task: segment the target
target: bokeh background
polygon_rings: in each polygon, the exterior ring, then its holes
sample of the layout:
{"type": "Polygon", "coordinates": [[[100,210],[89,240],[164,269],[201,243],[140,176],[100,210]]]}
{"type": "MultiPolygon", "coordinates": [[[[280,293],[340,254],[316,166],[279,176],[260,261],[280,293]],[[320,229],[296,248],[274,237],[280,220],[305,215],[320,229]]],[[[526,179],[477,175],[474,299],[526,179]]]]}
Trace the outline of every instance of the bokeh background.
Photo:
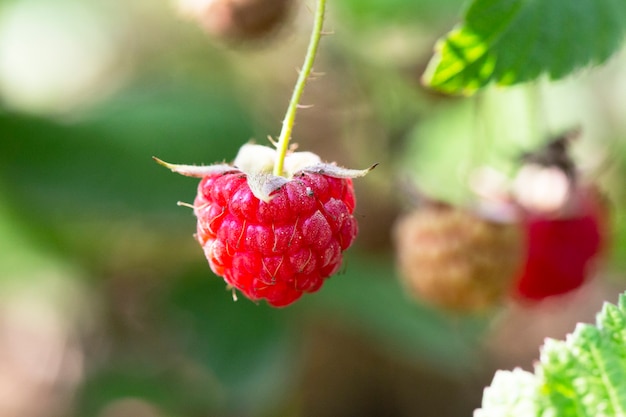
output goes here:
{"type": "Polygon", "coordinates": [[[360,236],[347,255],[342,273],[328,280],[321,291],[281,310],[243,300],[233,301],[222,280],[213,275],[192,235],[196,227],[192,211],[175,203],[193,201],[197,180],[174,175],[151,161],[153,155],[174,163],[205,164],[232,159],[242,144],[277,134],[305,50],[312,21],[313,1],[296,1],[282,24],[270,37],[241,42],[216,38],[177,12],[177,3],[144,0],[2,0],[0,10],[0,417],[58,417],[455,416],[471,415],[497,368],[531,367],[545,336],[562,337],[580,320],[590,322],[604,299],[612,302],[626,285],[626,116],[626,55],[619,53],[608,63],[552,84],[547,81],[506,89],[491,88],[474,98],[446,97],[424,88],[419,81],[438,39],[460,20],[463,4],[461,0],[330,0],[326,28],[334,34],[323,38],[315,69],[326,74],[308,84],[302,101],[315,107],[299,111],[294,137],[300,148],[316,152],[324,159],[357,169],[381,163],[368,177],[356,181],[360,236]],[[550,135],[579,126],[582,132],[573,149],[579,165],[611,198],[610,245],[591,283],[565,298],[530,307],[510,303],[478,316],[444,312],[406,295],[397,277],[392,236],[395,221],[407,206],[402,178],[412,178],[428,193],[459,204],[470,198],[467,183],[473,169],[486,164],[510,173],[517,155],[544,142],[550,135]]]}

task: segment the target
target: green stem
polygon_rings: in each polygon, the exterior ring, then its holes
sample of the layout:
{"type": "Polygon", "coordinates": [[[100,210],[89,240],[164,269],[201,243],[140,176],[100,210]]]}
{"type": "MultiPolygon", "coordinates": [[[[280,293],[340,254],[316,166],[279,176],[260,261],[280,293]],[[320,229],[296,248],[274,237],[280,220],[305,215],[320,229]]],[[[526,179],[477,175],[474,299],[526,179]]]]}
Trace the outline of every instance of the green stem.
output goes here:
{"type": "Polygon", "coordinates": [[[314,25],[304,62],[300,72],[282,125],[282,129],[276,146],[278,151],[278,155],[274,165],[273,174],[277,176],[282,176],[284,164],[284,160],[288,150],[299,102],[306,83],[311,73],[322,32],[323,26],[326,0],[318,0],[314,25]]]}

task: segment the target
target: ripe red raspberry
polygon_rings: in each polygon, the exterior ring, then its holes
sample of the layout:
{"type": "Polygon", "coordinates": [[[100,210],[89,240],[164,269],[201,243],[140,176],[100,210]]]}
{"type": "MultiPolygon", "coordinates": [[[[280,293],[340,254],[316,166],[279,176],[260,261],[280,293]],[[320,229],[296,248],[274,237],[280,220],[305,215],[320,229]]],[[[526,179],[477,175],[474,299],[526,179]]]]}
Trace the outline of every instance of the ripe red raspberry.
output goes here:
{"type": "Polygon", "coordinates": [[[532,300],[540,300],[550,296],[564,294],[581,286],[590,275],[590,269],[605,243],[604,220],[605,214],[599,205],[588,196],[583,196],[580,204],[574,214],[558,217],[542,216],[535,213],[523,220],[527,245],[527,253],[523,268],[516,284],[515,291],[516,295],[522,298],[532,300]]]}
{"type": "Polygon", "coordinates": [[[594,186],[582,185],[577,168],[569,153],[570,141],[575,137],[571,134],[566,134],[548,143],[536,151],[525,155],[524,164],[516,176],[514,192],[515,199],[520,208],[525,235],[527,253],[524,264],[515,286],[514,295],[521,299],[540,300],[550,296],[565,294],[581,286],[590,275],[590,267],[599,254],[606,241],[606,221],[608,213],[604,199],[594,186]]]}
{"type": "Polygon", "coordinates": [[[314,292],[320,288],[325,278],[337,272],[342,263],[342,252],[352,244],[357,233],[357,223],[352,214],[356,203],[351,179],[335,178],[320,174],[302,173],[295,177],[275,192],[271,201],[265,203],[254,196],[246,180],[246,175],[236,171],[204,177],[200,183],[194,205],[197,218],[197,238],[204,250],[212,270],[218,275],[222,276],[229,285],[240,290],[251,300],[266,299],[272,306],[285,306],[299,298],[303,292],[314,292]]]}
{"type": "Polygon", "coordinates": [[[245,145],[239,153],[233,165],[219,165],[200,167],[164,164],[174,171],[186,175],[202,177],[193,206],[197,221],[197,238],[214,273],[224,278],[228,285],[239,290],[251,300],[265,299],[272,306],[279,307],[291,304],[303,294],[318,291],[325,279],[338,271],[342,262],[342,254],[353,242],[357,234],[357,223],[353,215],[356,202],[351,178],[364,175],[370,170],[357,171],[321,163],[316,155],[305,152],[298,152],[288,155],[285,160],[286,177],[273,176],[266,171],[273,165],[275,150],[257,145],[245,145]]]}

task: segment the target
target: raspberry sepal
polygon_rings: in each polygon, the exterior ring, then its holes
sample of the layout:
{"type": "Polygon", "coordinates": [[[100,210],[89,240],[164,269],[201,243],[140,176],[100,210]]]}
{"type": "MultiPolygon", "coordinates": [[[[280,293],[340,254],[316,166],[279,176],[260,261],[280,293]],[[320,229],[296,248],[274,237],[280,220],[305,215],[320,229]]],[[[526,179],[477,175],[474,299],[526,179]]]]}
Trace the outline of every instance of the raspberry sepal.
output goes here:
{"type": "Polygon", "coordinates": [[[156,162],[176,173],[187,176],[201,178],[212,175],[225,174],[231,172],[240,172],[246,175],[247,182],[254,195],[261,201],[268,202],[273,198],[273,193],[282,187],[290,180],[305,173],[318,174],[335,178],[343,179],[363,177],[378,165],[375,164],[363,170],[345,168],[332,163],[325,163],[315,154],[311,152],[292,152],[285,157],[284,168],[284,176],[277,176],[272,173],[272,168],[278,155],[277,151],[270,147],[254,144],[244,144],[232,164],[221,163],[210,165],[185,165],[168,163],[158,158],[152,157],[156,162]]]}

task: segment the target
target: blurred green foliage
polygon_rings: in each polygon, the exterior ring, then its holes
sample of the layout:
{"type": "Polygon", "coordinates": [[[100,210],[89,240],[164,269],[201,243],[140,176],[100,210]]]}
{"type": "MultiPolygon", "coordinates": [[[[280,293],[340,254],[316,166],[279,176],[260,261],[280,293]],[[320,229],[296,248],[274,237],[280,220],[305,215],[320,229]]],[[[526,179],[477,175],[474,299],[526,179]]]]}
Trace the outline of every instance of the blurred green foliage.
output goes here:
{"type": "Polygon", "coordinates": [[[0,143],[0,161],[3,178],[35,208],[45,207],[45,215],[57,209],[73,212],[97,211],[107,207],[146,211],[162,210],[168,195],[192,196],[195,188],[191,182],[166,174],[152,161],[150,153],[169,160],[201,164],[234,157],[239,146],[252,137],[252,130],[244,108],[229,95],[226,88],[217,86],[213,89],[182,86],[163,88],[157,85],[128,90],[98,108],[91,110],[91,114],[78,123],[70,123],[11,113],[0,115],[0,124],[7,138],[0,143]],[[164,174],[157,187],[165,193],[155,193],[154,175],[164,174]]]}

